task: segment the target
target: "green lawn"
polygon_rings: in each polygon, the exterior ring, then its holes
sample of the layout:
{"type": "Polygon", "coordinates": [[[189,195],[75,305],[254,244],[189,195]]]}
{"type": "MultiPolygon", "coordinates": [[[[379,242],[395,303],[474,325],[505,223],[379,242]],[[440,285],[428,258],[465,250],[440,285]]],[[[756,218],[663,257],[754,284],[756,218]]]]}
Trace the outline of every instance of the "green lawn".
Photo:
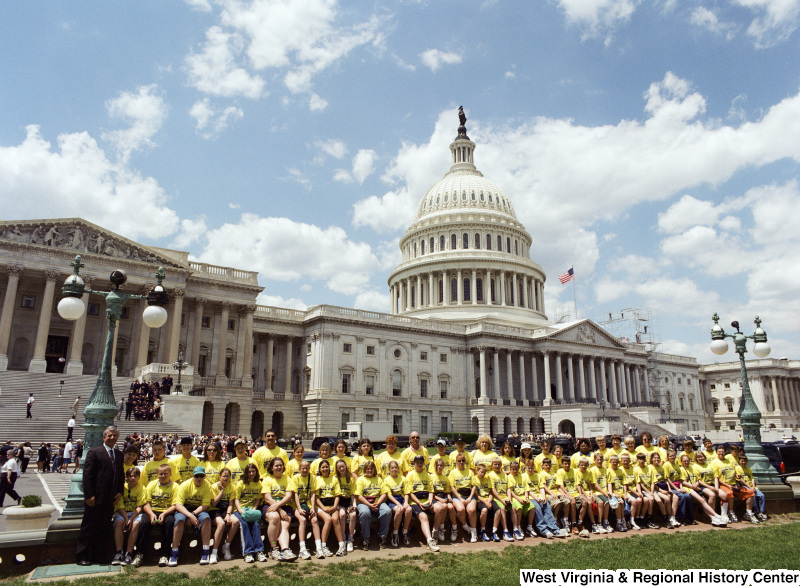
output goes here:
{"type": "MultiPolygon", "coordinates": [[[[581,540],[577,538],[534,546],[507,547],[500,553],[490,551],[462,554],[442,553],[404,556],[400,558],[347,561],[322,566],[314,561],[264,566],[252,566],[244,570],[212,570],[202,579],[190,579],[186,574],[138,572],[130,568],[120,578],[99,578],[80,580],[81,586],[240,586],[306,584],[373,586],[380,583],[421,585],[471,584],[518,585],[520,568],[622,569],[679,570],[695,568],[704,569],[800,569],[800,523],[794,522],[760,527],[744,527],[733,529],[632,536],[614,540],[581,540]]],[[[24,586],[20,578],[5,582],[10,585],[24,586]]]]}

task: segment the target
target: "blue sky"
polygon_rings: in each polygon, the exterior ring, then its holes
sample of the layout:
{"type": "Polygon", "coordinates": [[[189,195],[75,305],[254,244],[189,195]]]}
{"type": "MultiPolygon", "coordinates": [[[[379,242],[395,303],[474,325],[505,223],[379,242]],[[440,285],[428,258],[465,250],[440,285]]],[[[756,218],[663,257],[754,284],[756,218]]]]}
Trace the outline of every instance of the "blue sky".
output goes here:
{"type": "Polygon", "coordinates": [[[143,243],[184,249],[203,261],[260,271],[264,304],[302,308],[323,303],[388,311],[387,275],[400,258],[397,243],[427,188],[447,171],[459,104],[465,107],[478,168],[505,191],[533,239],[531,256],[548,274],[545,292],[549,316],[561,315],[573,302],[573,288],[559,283],[556,275],[575,265],[578,314],[598,320],[632,307],[654,309],[663,350],[713,360],[707,348],[711,314],[718,310],[725,324],[737,318],[751,334],[754,315],[762,317],[776,357],[796,358],[800,330],[800,186],[800,74],[798,36],[800,0],[563,0],[511,2],[276,0],[240,1],[191,0],[184,2],[13,3],[6,6],[0,26],[0,196],[4,219],[81,216],[143,243]]]}

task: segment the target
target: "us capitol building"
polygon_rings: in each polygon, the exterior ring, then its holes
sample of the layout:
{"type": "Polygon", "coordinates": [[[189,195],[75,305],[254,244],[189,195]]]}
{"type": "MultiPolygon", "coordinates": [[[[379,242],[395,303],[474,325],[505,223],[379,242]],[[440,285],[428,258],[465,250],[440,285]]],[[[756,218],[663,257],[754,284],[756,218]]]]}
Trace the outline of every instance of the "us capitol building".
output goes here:
{"type": "MultiPolygon", "coordinates": [[[[508,196],[475,167],[475,143],[468,138],[463,113],[457,136],[450,146],[453,166],[421,199],[414,221],[400,241],[402,261],[388,276],[391,305],[387,314],[320,304],[303,311],[257,305],[257,272],[190,261],[187,253],[139,244],[80,218],[0,222],[0,371],[63,372],[66,376],[98,374],[107,329],[104,304],[85,294],[86,312],[75,322],[64,321],[54,309],[76,253],[82,255],[87,286],[105,290],[109,273],[118,268],[128,273],[127,292],[144,293],[152,286],[156,268],[166,267],[169,321],[154,331],[141,321],[145,301],[128,302],[115,333],[113,352],[115,395],[126,393],[132,377],[155,378],[177,373],[172,365],[182,351],[189,368],[183,372],[184,394],[166,396],[165,418],[189,431],[238,433],[255,436],[272,426],[283,436],[335,434],[347,421],[389,420],[398,435],[418,429],[425,438],[444,431],[491,433],[566,433],[582,435],[620,432],[625,424],[672,434],[738,429],[739,362],[701,366],[695,358],[661,353],[644,345],[617,338],[589,319],[553,324],[545,313],[545,272],[530,256],[532,238],[517,218],[508,196]]],[[[753,395],[769,428],[797,428],[800,411],[800,361],[767,359],[748,362],[753,395]]]]}

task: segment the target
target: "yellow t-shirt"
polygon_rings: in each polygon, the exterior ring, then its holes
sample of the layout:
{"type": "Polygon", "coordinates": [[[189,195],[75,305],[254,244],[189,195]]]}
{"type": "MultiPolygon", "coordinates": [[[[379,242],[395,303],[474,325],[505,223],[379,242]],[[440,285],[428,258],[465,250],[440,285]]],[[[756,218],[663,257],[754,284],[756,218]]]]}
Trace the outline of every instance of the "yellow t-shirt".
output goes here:
{"type": "Polygon", "coordinates": [[[176,468],[173,462],[164,457],[162,460],[149,460],[143,467],[140,481],[149,486],[150,483],[154,481],[158,482],[158,468],[163,464],[168,464],[171,469],[171,480],[175,481],[180,478],[176,468]]]}
{"type": "Polygon", "coordinates": [[[719,478],[720,482],[730,485],[734,485],[736,481],[735,476],[735,466],[726,460],[721,460],[717,459],[711,465],[712,469],[714,470],[715,478],[719,478]]]}
{"type": "Polygon", "coordinates": [[[136,465],[134,464],[130,464],[130,465],[123,463],[123,477],[127,479],[127,473],[130,468],[136,467],[136,465]]]}
{"type": "MultiPolygon", "coordinates": [[[[300,473],[291,477],[288,481],[286,491],[296,494],[301,505],[305,504],[309,504],[311,493],[315,490],[317,477],[310,474],[304,478],[300,473]]],[[[295,499],[292,499],[292,506],[296,508],[295,499]]]]}
{"type": "Polygon", "coordinates": [[[701,452],[705,455],[706,459],[706,462],[709,464],[718,458],[715,450],[710,450],[710,451],[704,450],[701,452]]]}
{"type": "Polygon", "coordinates": [[[353,494],[357,496],[362,496],[371,502],[377,499],[382,493],[382,482],[380,478],[376,476],[369,477],[363,476],[359,476],[356,482],[353,494]]]}
{"type": "Polygon", "coordinates": [[[376,470],[378,466],[376,462],[374,457],[366,456],[359,454],[352,458],[350,470],[354,473],[359,477],[364,475],[364,467],[368,461],[372,461],[376,466],[376,470]]]}
{"type": "MultiPolygon", "coordinates": [[[[587,471],[591,473],[591,481],[592,485],[597,485],[601,490],[606,491],[608,483],[608,468],[594,466],[587,471]]],[[[594,486],[592,486],[592,490],[594,490],[594,486]]]]}
{"type": "Polygon", "coordinates": [[[493,450],[489,450],[484,453],[477,449],[472,452],[472,456],[473,466],[476,468],[478,464],[482,463],[486,464],[487,468],[487,476],[490,469],[491,471],[491,463],[494,459],[500,457],[493,450]]]}
{"type": "Polygon", "coordinates": [[[707,463],[700,465],[697,461],[693,466],[696,474],[700,481],[711,486],[714,486],[715,471],[713,467],[707,463]]]}
{"type": "Polygon", "coordinates": [[[409,471],[415,470],[414,469],[413,459],[418,455],[424,455],[424,462],[426,469],[429,463],[429,455],[427,449],[422,446],[421,445],[419,451],[414,451],[412,447],[410,446],[403,450],[401,455],[406,464],[406,469],[409,471]]]}
{"type": "Polygon", "coordinates": [[[146,502],[146,489],[140,481],[134,488],[129,488],[128,484],[126,481],[122,496],[114,503],[114,509],[115,511],[122,507],[128,513],[134,512],[139,507],[143,507],[146,502]]]}
{"type": "Polygon", "coordinates": [[[500,497],[500,498],[507,499],[507,492],[509,484],[507,475],[503,471],[497,473],[493,470],[487,473],[487,476],[492,484],[492,486],[500,497]]]}
{"type": "Polygon", "coordinates": [[[472,490],[474,476],[469,468],[465,467],[465,470],[462,471],[457,468],[454,469],[449,473],[448,478],[452,487],[464,498],[468,497],[472,490]]]}
{"type": "Polygon", "coordinates": [[[212,496],[210,484],[204,479],[200,486],[196,486],[193,478],[180,484],[173,504],[182,504],[188,511],[193,512],[197,508],[201,506],[209,507],[212,496]]]}
{"type": "MultiPolygon", "coordinates": [[[[681,466],[680,469],[680,477],[682,482],[686,482],[693,485],[696,484],[698,479],[694,465],[690,464],[688,468],[681,466]]],[[[685,486],[682,488],[684,492],[690,492],[694,489],[685,486]]]]}
{"type": "Polygon", "coordinates": [[[609,457],[613,454],[613,450],[609,447],[604,448],[596,450],[592,455],[593,459],[595,453],[602,453],[603,457],[604,466],[607,467],[609,457]]]}
{"type": "Polygon", "coordinates": [[[637,465],[635,468],[635,474],[636,482],[641,485],[641,489],[650,491],[653,480],[653,473],[650,465],[646,465],[643,467],[637,465]]]}
{"type": "Polygon", "coordinates": [[[332,474],[335,474],[335,465],[339,460],[343,460],[347,466],[347,470],[352,471],[352,462],[353,458],[347,455],[343,456],[339,456],[338,454],[334,454],[331,461],[332,465],[332,474]]]}
{"type": "Polygon", "coordinates": [[[657,483],[668,480],[668,475],[669,471],[662,465],[656,466],[652,465],[650,466],[653,476],[653,482],[657,483]]]}
{"type": "Polygon", "coordinates": [[[252,458],[248,457],[244,460],[240,460],[235,456],[226,463],[225,467],[231,470],[231,482],[235,484],[238,480],[239,481],[244,470],[248,464],[256,464],[252,458]]]}
{"type": "Polygon", "coordinates": [[[589,468],[593,465],[593,459],[591,453],[583,454],[576,452],[571,456],[570,461],[570,465],[571,469],[578,470],[580,458],[585,457],[588,461],[589,468]]]}
{"type": "Polygon", "coordinates": [[[272,450],[271,450],[264,445],[255,450],[251,457],[258,467],[260,477],[265,476],[268,463],[275,458],[281,458],[286,466],[288,463],[288,456],[285,450],[276,445],[272,450]]]}
{"type": "Polygon", "coordinates": [[[286,464],[286,468],[284,472],[284,476],[290,477],[299,474],[299,469],[300,463],[304,461],[303,459],[299,460],[293,458],[286,464]]]}
{"type": "Polygon", "coordinates": [[[453,464],[452,464],[448,455],[440,457],[438,453],[435,455],[430,457],[430,462],[428,468],[428,472],[433,475],[437,474],[435,473],[435,464],[436,460],[441,459],[444,464],[442,475],[448,476],[450,472],[453,468],[453,464]]]}
{"type": "Polygon", "coordinates": [[[220,472],[225,466],[225,462],[221,460],[217,461],[201,461],[200,465],[204,467],[206,472],[206,479],[211,485],[219,481],[220,472]]]}
{"type": "Polygon", "coordinates": [[[690,464],[695,462],[695,458],[696,452],[694,451],[689,452],[683,451],[677,453],[676,460],[676,462],[680,463],[683,456],[685,455],[689,457],[690,464]]]}
{"type": "Polygon", "coordinates": [[[606,478],[608,490],[612,491],[621,496],[623,494],[623,490],[626,484],[626,474],[622,468],[617,468],[616,470],[609,468],[606,475],[606,478]]]}
{"type": "Polygon", "coordinates": [[[755,480],[752,471],[750,467],[746,466],[737,465],[735,468],[735,475],[739,478],[749,486],[755,488],[756,486],[755,480]]]}
{"type": "Polygon", "coordinates": [[[235,489],[233,484],[229,482],[227,486],[223,489],[219,487],[218,483],[211,484],[212,503],[209,507],[209,510],[218,510],[223,513],[227,513],[228,507],[232,504],[232,500],[236,497],[235,489]],[[213,500],[221,493],[222,491],[222,495],[216,505],[213,504],[213,500]]]}
{"type": "Polygon", "coordinates": [[[543,470],[538,473],[539,479],[539,490],[545,488],[553,493],[558,493],[558,486],[557,477],[555,473],[553,473],[551,468],[551,472],[549,473],[543,470]]]}
{"type": "Polygon", "coordinates": [[[652,445],[648,449],[644,445],[640,445],[635,449],[636,453],[644,453],[647,457],[646,463],[649,465],[651,464],[651,457],[652,453],[657,452],[661,455],[657,447],[652,445]]]}
{"type": "Polygon", "coordinates": [[[266,475],[262,480],[262,493],[269,494],[272,500],[276,503],[284,499],[288,488],[289,478],[290,478],[285,472],[280,478],[276,478],[270,475],[266,475]]]}
{"type": "Polygon", "coordinates": [[[593,472],[588,468],[584,473],[579,469],[575,470],[575,476],[576,488],[579,487],[583,489],[584,493],[592,494],[594,478],[593,472]]]}
{"type": "Polygon", "coordinates": [[[390,475],[382,479],[382,494],[392,495],[395,498],[404,498],[404,477],[398,474],[397,478],[392,478],[390,475]]]}
{"type": "Polygon", "coordinates": [[[541,472],[543,469],[542,463],[545,458],[549,458],[551,461],[551,471],[558,466],[553,466],[555,458],[555,457],[552,453],[546,454],[542,452],[534,458],[534,468],[536,472],[541,472]]]}
{"type": "Polygon", "coordinates": [[[351,497],[352,492],[355,488],[355,481],[353,481],[351,476],[348,475],[347,477],[337,477],[340,485],[340,494],[342,498],[340,500],[340,505],[346,505],[345,500],[349,501],[351,497]]]}
{"type": "Polygon", "coordinates": [[[335,476],[329,474],[327,478],[325,477],[319,476],[315,478],[317,501],[322,503],[323,506],[328,507],[333,505],[333,501],[328,501],[328,499],[334,499],[339,496],[341,493],[338,480],[335,476]]]}
{"type": "Polygon", "coordinates": [[[398,463],[399,473],[402,477],[408,470],[406,463],[400,451],[396,450],[391,454],[384,452],[378,455],[375,459],[379,475],[384,478],[390,476],[389,467],[390,463],[394,461],[398,463]]]}
{"type": "Polygon", "coordinates": [[[577,485],[578,480],[576,476],[576,472],[573,468],[567,471],[562,468],[556,473],[556,482],[559,487],[563,487],[568,493],[571,496],[575,497],[579,495],[577,485]]]}
{"type": "Polygon", "coordinates": [[[487,473],[483,478],[479,478],[477,474],[473,476],[473,485],[477,487],[477,495],[485,499],[491,498],[492,494],[492,488],[493,484],[487,473]]]}
{"type": "Polygon", "coordinates": [[[522,474],[515,475],[508,474],[507,477],[508,487],[514,495],[520,497],[524,500],[527,500],[528,483],[522,474]]]}
{"type": "Polygon", "coordinates": [[[632,466],[627,468],[620,466],[618,470],[621,470],[624,477],[624,482],[629,491],[632,490],[636,491],[636,468],[632,466]]]}
{"type": "Polygon", "coordinates": [[[412,469],[405,478],[404,489],[404,493],[407,495],[414,493],[421,504],[426,504],[429,500],[428,493],[433,492],[433,482],[430,474],[425,470],[418,472],[412,469]]]}
{"type": "MultiPolygon", "coordinates": [[[[469,452],[465,450],[465,451],[460,453],[465,456],[465,468],[470,469],[474,468],[472,456],[469,452]]],[[[457,469],[456,462],[457,456],[460,454],[457,450],[450,453],[449,457],[452,468],[450,469],[457,469]]]]}
{"type": "Polygon", "coordinates": [[[680,466],[674,465],[669,461],[665,461],[663,465],[664,470],[667,478],[670,482],[680,481],[680,466]]]}
{"type": "Polygon", "coordinates": [[[502,464],[502,469],[505,474],[509,474],[510,468],[511,463],[519,460],[515,457],[510,457],[506,455],[501,455],[500,457],[502,464]]]}
{"type": "Polygon", "coordinates": [[[526,471],[521,474],[521,475],[527,486],[529,491],[537,491],[538,493],[540,482],[540,475],[535,472],[529,473],[526,471]]]}
{"type": "Polygon", "coordinates": [[[201,465],[200,460],[192,454],[188,460],[184,458],[182,454],[178,454],[180,455],[174,456],[170,459],[170,463],[174,464],[174,468],[178,475],[177,481],[181,483],[192,478],[194,468],[201,465]]]}
{"type": "Polygon", "coordinates": [[[451,489],[450,482],[448,476],[443,474],[439,475],[433,474],[428,474],[431,478],[433,486],[433,491],[435,495],[441,498],[444,496],[450,495],[451,489]]]}
{"type": "Polygon", "coordinates": [[[241,479],[235,485],[236,498],[239,502],[242,508],[247,507],[255,508],[261,500],[262,488],[261,482],[254,481],[245,484],[241,479]]]}
{"type": "Polygon", "coordinates": [[[165,511],[171,507],[174,503],[174,499],[177,493],[178,485],[173,481],[165,485],[161,485],[158,480],[153,480],[147,487],[145,497],[154,513],[160,513],[165,511]]]}
{"type": "Polygon", "coordinates": [[[315,459],[312,463],[310,467],[310,475],[314,476],[318,476],[319,472],[319,466],[323,463],[321,462],[327,461],[330,467],[331,472],[335,474],[334,463],[334,457],[330,457],[326,459],[320,458],[315,459]]]}

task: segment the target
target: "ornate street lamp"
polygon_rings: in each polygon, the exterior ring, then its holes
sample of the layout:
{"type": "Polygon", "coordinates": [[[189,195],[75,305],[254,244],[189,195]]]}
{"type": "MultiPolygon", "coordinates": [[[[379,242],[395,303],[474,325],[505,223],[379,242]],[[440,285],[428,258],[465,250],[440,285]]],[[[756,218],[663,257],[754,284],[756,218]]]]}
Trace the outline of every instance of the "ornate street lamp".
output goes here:
{"type": "Polygon", "coordinates": [[[761,321],[757,315],[754,321],[756,328],[752,336],[747,336],[740,332],[738,321],[732,321],[731,326],[736,329],[736,334],[726,334],[723,329],[718,323],[720,317],[715,313],[712,318],[714,325],[711,330],[712,341],[710,345],[711,351],[718,355],[724,355],[728,349],[726,338],[733,338],[735,349],[739,356],[741,366],[742,390],[742,397],[738,414],[744,440],[744,450],[748,457],[748,462],[759,485],[767,484],[782,485],[773,467],[763,452],[760,429],[761,425],[761,415],[751,393],[748,380],[745,357],[747,340],[752,339],[755,343],[753,351],[760,359],[768,356],[771,350],[767,342],[766,332],[760,327],[761,321]]]}
{"type": "Polygon", "coordinates": [[[182,395],[181,375],[182,371],[188,368],[189,364],[184,361],[184,356],[182,351],[178,354],[178,358],[172,365],[178,372],[178,380],[176,384],[175,391],[175,395],[182,395]]]}
{"type": "MultiPolygon", "coordinates": [[[[162,283],[165,275],[164,268],[160,267],[155,275],[157,283],[146,296],[122,293],[121,288],[128,279],[123,270],[115,270],[109,275],[113,289],[107,292],[90,290],[85,287],[85,282],[78,273],[83,265],[79,254],[72,263],[73,273],[65,280],[62,290],[64,297],[56,307],[61,318],[72,321],[79,319],[86,309],[81,297],[85,294],[103,296],[106,301],[106,316],[108,320],[108,331],[100,371],[97,382],[84,410],[85,452],[101,444],[103,430],[113,424],[118,410],[114,397],[111,379],[111,366],[114,335],[117,323],[121,316],[124,304],[130,299],[147,299],[148,306],[143,313],[142,320],[149,328],[159,328],[167,321],[167,313],[163,306],[168,302],[162,283]]],[[[84,505],[82,482],[82,470],[73,475],[69,494],[66,499],[67,505],[61,517],[79,517],[83,515],[84,505]]]]}

